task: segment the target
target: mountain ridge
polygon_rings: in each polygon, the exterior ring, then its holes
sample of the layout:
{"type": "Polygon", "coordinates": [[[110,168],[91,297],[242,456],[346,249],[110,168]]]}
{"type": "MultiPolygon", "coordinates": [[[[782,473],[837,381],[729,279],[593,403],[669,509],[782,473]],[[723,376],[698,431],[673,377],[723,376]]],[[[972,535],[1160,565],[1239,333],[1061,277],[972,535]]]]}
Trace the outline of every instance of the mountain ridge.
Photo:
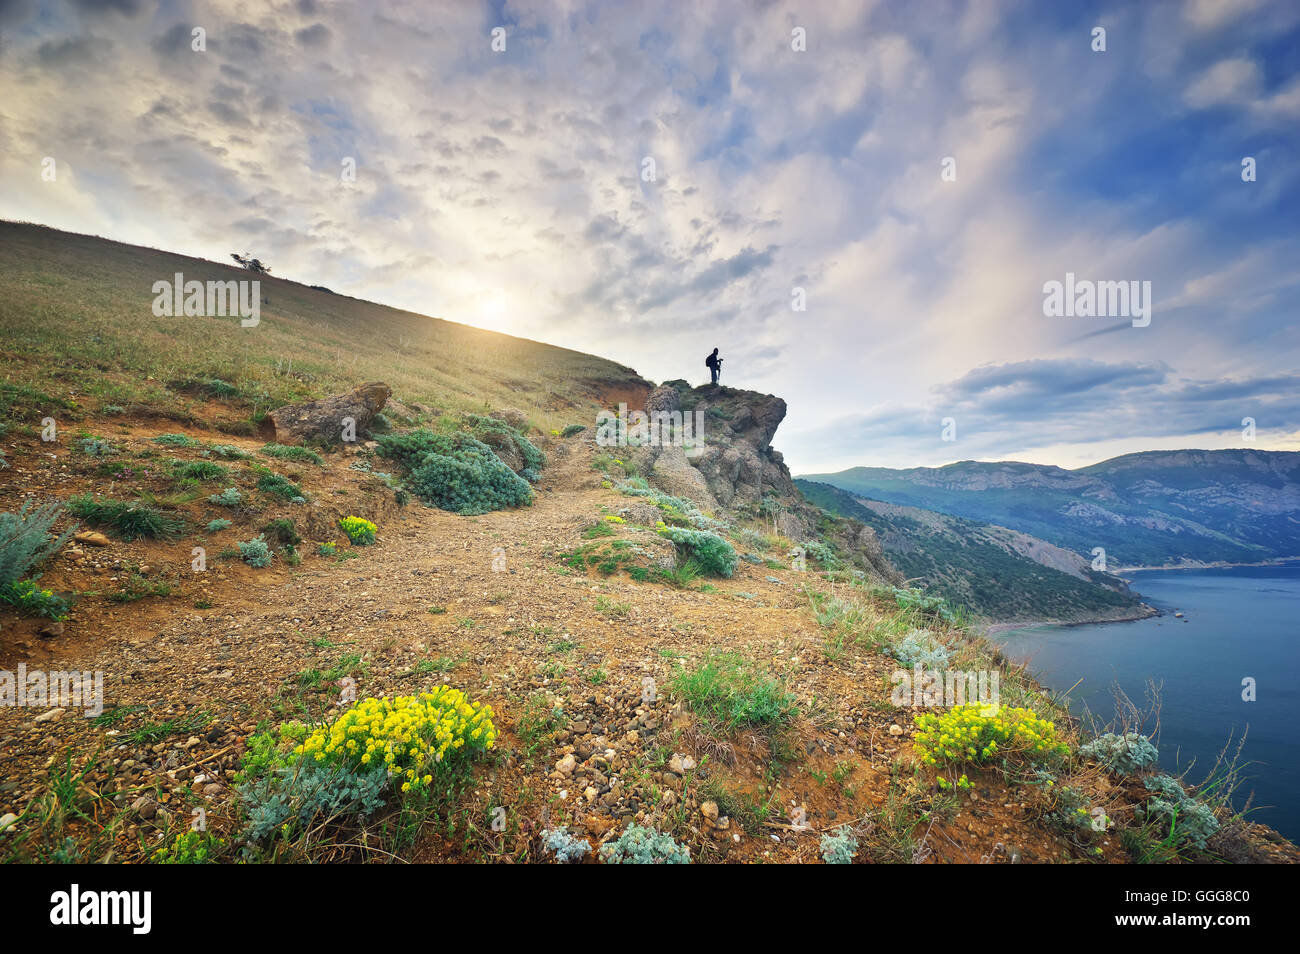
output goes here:
{"type": "Polygon", "coordinates": [[[1153,566],[1264,562],[1300,555],[1300,452],[1245,449],[1205,450],[1134,452],[1074,470],[1016,461],[983,462],[961,461],[938,468],[851,468],[835,473],[801,475],[800,479],[826,483],[865,497],[991,523],[1022,531],[1091,558],[1104,549],[1107,566],[1153,566]]]}

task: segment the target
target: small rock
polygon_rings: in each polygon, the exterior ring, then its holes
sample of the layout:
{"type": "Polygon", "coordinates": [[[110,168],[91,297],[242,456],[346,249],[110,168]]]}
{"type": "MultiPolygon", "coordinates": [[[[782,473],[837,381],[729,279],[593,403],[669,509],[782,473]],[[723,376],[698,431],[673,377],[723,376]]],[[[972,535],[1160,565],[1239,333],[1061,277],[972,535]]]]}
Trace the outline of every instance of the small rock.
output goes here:
{"type": "Polygon", "coordinates": [[[94,546],[107,546],[111,545],[111,541],[102,533],[95,531],[82,531],[75,534],[73,538],[76,542],[94,546]]]}
{"type": "Polygon", "coordinates": [[[901,736],[905,731],[897,724],[891,724],[888,731],[891,736],[901,736]]]}
{"type": "Polygon", "coordinates": [[[576,767],[577,762],[573,754],[567,754],[555,764],[555,769],[564,775],[568,775],[572,774],[576,767]]]}
{"type": "Polygon", "coordinates": [[[58,707],[49,710],[34,718],[34,723],[40,723],[58,721],[62,718],[66,711],[63,707],[58,707]]]}
{"type": "Polygon", "coordinates": [[[674,754],[671,758],[668,764],[669,771],[676,775],[681,776],[695,767],[696,763],[690,756],[685,756],[678,754],[674,754]]]}

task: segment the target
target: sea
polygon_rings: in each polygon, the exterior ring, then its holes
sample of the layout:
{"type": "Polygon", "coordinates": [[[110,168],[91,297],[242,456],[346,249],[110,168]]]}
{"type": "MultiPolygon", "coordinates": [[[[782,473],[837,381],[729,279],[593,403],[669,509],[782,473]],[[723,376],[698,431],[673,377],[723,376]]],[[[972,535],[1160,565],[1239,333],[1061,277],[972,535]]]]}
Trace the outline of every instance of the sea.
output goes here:
{"type": "Polygon", "coordinates": [[[1140,706],[1149,701],[1148,683],[1159,686],[1159,764],[1173,775],[1190,768],[1186,782],[1201,783],[1225,746],[1233,753],[1244,734],[1239,763],[1244,781],[1235,800],[1239,808],[1250,791],[1254,794],[1250,819],[1269,825],[1293,841],[1300,842],[1300,565],[1300,561],[1279,566],[1127,571],[1123,574],[1143,600],[1165,614],[1137,621],[1068,626],[1034,625],[991,636],[1011,659],[1028,663],[1043,685],[1062,692],[1069,690],[1070,709],[1075,716],[1090,712],[1106,723],[1116,712],[1116,686],[1140,706]]]}

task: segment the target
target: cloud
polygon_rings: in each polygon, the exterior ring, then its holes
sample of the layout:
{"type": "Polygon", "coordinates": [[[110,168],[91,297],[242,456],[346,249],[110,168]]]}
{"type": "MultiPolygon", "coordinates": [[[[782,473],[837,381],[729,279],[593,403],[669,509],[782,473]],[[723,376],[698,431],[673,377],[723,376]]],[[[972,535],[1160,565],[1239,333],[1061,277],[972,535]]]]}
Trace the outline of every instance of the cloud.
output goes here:
{"type": "Polygon", "coordinates": [[[776,441],[794,465],[926,461],[956,454],[1072,453],[1100,441],[1172,439],[1170,427],[1193,436],[1250,400],[1296,427],[1280,384],[1295,370],[1300,198],[1300,78],[1284,51],[1300,42],[1300,13],[1288,3],[1137,4],[1106,12],[1113,50],[1094,54],[1084,14],[996,0],[927,12],[913,5],[870,3],[624,6],[595,2],[444,5],[435,21],[411,3],[333,4],[299,0],[288,5],[216,4],[197,12],[132,2],[53,6],[0,2],[1,48],[0,214],[221,260],[235,247],[271,262],[277,274],[386,303],[607,355],[655,379],[703,378],[702,355],[720,346],[729,383],[785,396],[791,411],[776,441]],[[1041,286],[1069,271],[1096,280],[1152,280],[1156,307],[1151,326],[1045,319],[1041,286]],[[44,156],[71,170],[67,178],[34,186],[44,156]],[[942,416],[958,417],[961,449],[937,441],[942,416]],[[189,18],[206,28],[207,51],[191,50],[189,18]],[[1241,182],[1239,160],[1258,158],[1258,181],[1241,182]],[[505,25],[507,50],[493,52],[490,30],[505,25]],[[791,49],[793,28],[806,29],[808,50],[791,49]],[[944,157],[955,159],[956,181],[939,177],[944,157]],[[341,179],[346,158],[356,161],[356,182],[341,179]]]}
{"type": "Polygon", "coordinates": [[[1187,89],[1185,99],[1189,105],[1198,108],[1245,103],[1255,99],[1262,83],[1262,73],[1257,63],[1244,57],[1220,60],[1198,77],[1187,89]]]}

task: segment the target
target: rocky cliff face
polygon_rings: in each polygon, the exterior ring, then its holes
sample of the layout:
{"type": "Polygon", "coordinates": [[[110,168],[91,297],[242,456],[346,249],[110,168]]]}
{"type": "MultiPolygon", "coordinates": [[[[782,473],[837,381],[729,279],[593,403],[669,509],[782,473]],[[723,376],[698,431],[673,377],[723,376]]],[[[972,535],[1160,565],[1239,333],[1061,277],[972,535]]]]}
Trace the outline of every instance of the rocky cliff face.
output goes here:
{"type": "Polygon", "coordinates": [[[658,438],[628,453],[637,471],[664,492],[693,499],[703,509],[772,520],[774,528],[798,544],[832,536],[835,546],[851,562],[884,580],[894,582],[900,579],[883,555],[873,530],[856,520],[827,521],[823,512],[803,499],[780,452],[770,444],[788,409],[783,398],[711,384],[692,389],[685,381],[670,381],[655,388],[646,399],[645,412],[658,438]]]}

